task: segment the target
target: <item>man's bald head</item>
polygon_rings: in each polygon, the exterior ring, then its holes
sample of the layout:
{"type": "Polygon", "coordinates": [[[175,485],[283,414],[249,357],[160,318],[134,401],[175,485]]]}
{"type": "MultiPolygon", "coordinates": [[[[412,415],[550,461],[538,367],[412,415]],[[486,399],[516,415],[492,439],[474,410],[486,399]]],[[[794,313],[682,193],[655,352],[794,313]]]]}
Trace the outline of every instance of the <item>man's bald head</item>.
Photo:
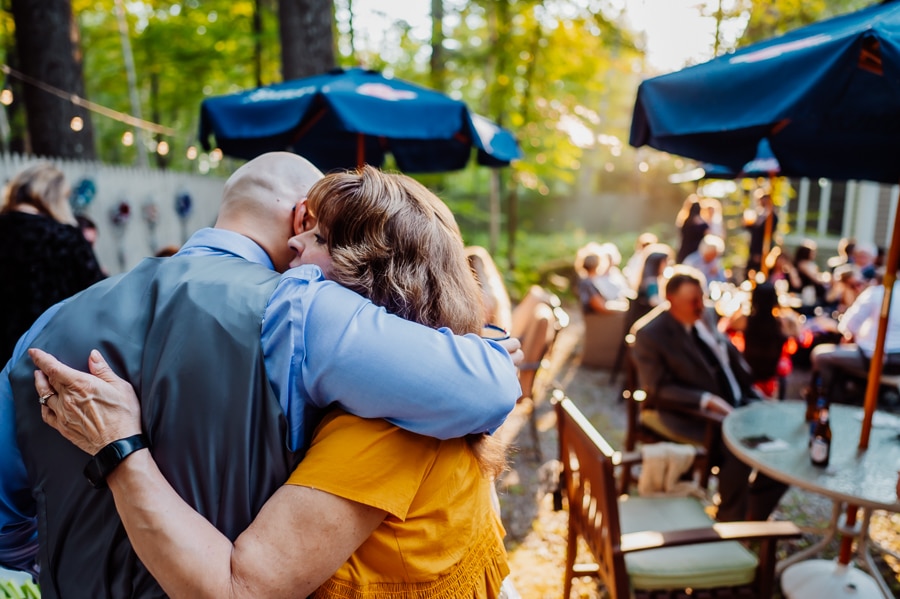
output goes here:
{"type": "Polygon", "coordinates": [[[272,152],[260,156],[248,162],[235,171],[226,182],[216,228],[238,232],[254,240],[268,253],[277,271],[286,270],[293,254],[287,244],[290,237],[294,234],[293,212],[296,205],[305,198],[310,187],[324,175],[317,168],[304,158],[288,152],[272,152]]]}

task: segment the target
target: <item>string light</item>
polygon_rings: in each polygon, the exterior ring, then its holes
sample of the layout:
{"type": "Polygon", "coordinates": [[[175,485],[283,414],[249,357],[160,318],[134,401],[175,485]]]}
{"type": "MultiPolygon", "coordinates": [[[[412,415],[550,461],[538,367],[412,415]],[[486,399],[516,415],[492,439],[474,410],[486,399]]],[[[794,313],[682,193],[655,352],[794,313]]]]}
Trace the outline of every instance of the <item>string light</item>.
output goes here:
{"type": "Polygon", "coordinates": [[[158,143],[156,150],[159,155],[164,156],[168,154],[170,149],[167,142],[163,140],[158,143]]]}
{"type": "Polygon", "coordinates": [[[84,125],[83,118],[76,116],[71,119],[70,124],[70,128],[74,131],[78,132],[82,131],[84,125]]]}
{"type": "Polygon", "coordinates": [[[125,131],[122,136],[122,144],[131,147],[134,143],[134,134],[130,131],[125,131]]]}
{"type": "Polygon", "coordinates": [[[198,155],[198,151],[196,147],[195,146],[191,146],[189,147],[188,147],[186,152],[186,156],[188,160],[194,160],[196,159],[198,155]]]}
{"type": "Polygon", "coordinates": [[[14,99],[12,90],[8,88],[4,88],[0,93],[0,104],[7,106],[11,105],[14,99]]]}
{"type": "MultiPolygon", "coordinates": [[[[90,101],[75,94],[64,91],[18,71],[5,64],[0,64],[0,71],[21,81],[70,102],[75,105],[110,118],[154,133],[172,136],[178,136],[178,132],[171,128],[137,118],[131,115],[117,111],[90,101]]],[[[83,128],[83,120],[80,124],[83,128]]]]}

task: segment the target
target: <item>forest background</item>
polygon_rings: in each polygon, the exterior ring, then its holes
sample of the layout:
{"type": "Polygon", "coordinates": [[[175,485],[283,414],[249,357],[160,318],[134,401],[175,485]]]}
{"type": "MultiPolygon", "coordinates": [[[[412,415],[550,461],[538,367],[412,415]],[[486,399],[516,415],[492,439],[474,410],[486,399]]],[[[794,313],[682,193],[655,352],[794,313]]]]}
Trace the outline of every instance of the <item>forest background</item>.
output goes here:
{"type": "MultiPolygon", "coordinates": [[[[112,164],[138,164],[226,176],[238,164],[215,151],[204,153],[197,138],[200,101],[206,98],[358,64],[446,92],[515,132],[525,157],[495,174],[474,164],[457,173],[416,176],[448,202],[459,220],[467,243],[488,246],[501,266],[514,296],[531,284],[553,282],[553,274],[570,268],[576,249],[588,241],[614,242],[627,257],[637,233],[651,229],[664,241],[676,242],[674,217],[690,188],[668,183],[667,176],[693,166],[688,161],[650,149],[633,149],[627,143],[635,92],[641,80],[656,74],[646,60],[647,34],[629,27],[622,0],[430,0],[431,32],[424,36],[405,19],[393,20],[380,38],[379,48],[363,43],[352,0],[0,0],[0,45],[6,77],[0,96],[7,121],[0,120],[3,150],[54,157],[93,159],[112,164]]],[[[815,21],[872,4],[872,0],[699,0],[696,10],[717,23],[710,44],[710,57],[815,21]]],[[[726,215],[741,213],[740,196],[726,215]]]]}

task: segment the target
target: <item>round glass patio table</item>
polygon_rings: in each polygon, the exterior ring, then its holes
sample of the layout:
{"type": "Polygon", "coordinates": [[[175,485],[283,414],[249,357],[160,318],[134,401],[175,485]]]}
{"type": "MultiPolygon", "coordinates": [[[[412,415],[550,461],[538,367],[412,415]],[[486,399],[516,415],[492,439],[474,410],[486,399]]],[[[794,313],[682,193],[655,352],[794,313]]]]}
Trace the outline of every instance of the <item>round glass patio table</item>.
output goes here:
{"type": "MultiPolygon", "coordinates": [[[[734,455],[749,465],[777,480],[830,498],[835,502],[836,512],[840,503],[864,508],[864,528],[872,509],[900,512],[896,487],[900,460],[900,418],[883,412],[875,412],[868,451],[858,451],[863,411],[860,407],[832,404],[829,411],[832,436],[830,461],[827,469],[811,465],[808,451],[809,425],[805,420],[806,402],[789,400],[780,402],[759,402],[737,409],[725,418],[722,427],[724,441],[734,455]],[[763,436],[771,438],[774,442],[758,444],[747,440],[763,436]]],[[[783,571],[781,581],[783,592],[789,597],[872,597],[884,593],[885,584],[852,567],[827,560],[806,560],[792,565],[783,571]]],[[[863,553],[866,534],[864,529],[860,535],[860,552],[863,553]]],[[[870,558],[865,562],[871,566],[870,558]]]]}

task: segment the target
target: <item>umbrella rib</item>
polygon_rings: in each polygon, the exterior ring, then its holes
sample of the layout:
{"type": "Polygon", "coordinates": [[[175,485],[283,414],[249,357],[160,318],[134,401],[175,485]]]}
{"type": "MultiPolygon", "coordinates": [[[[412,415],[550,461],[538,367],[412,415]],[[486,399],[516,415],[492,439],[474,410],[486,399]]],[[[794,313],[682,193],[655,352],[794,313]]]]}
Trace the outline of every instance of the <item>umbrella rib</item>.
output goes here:
{"type": "Polygon", "coordinates": [[[319,121],[324,117],[326,111],[326,107],[320,107],[317,111],[303,126],[299,128],[297,132],[293,137],[290,145],[294,145],[319,121]]]}

